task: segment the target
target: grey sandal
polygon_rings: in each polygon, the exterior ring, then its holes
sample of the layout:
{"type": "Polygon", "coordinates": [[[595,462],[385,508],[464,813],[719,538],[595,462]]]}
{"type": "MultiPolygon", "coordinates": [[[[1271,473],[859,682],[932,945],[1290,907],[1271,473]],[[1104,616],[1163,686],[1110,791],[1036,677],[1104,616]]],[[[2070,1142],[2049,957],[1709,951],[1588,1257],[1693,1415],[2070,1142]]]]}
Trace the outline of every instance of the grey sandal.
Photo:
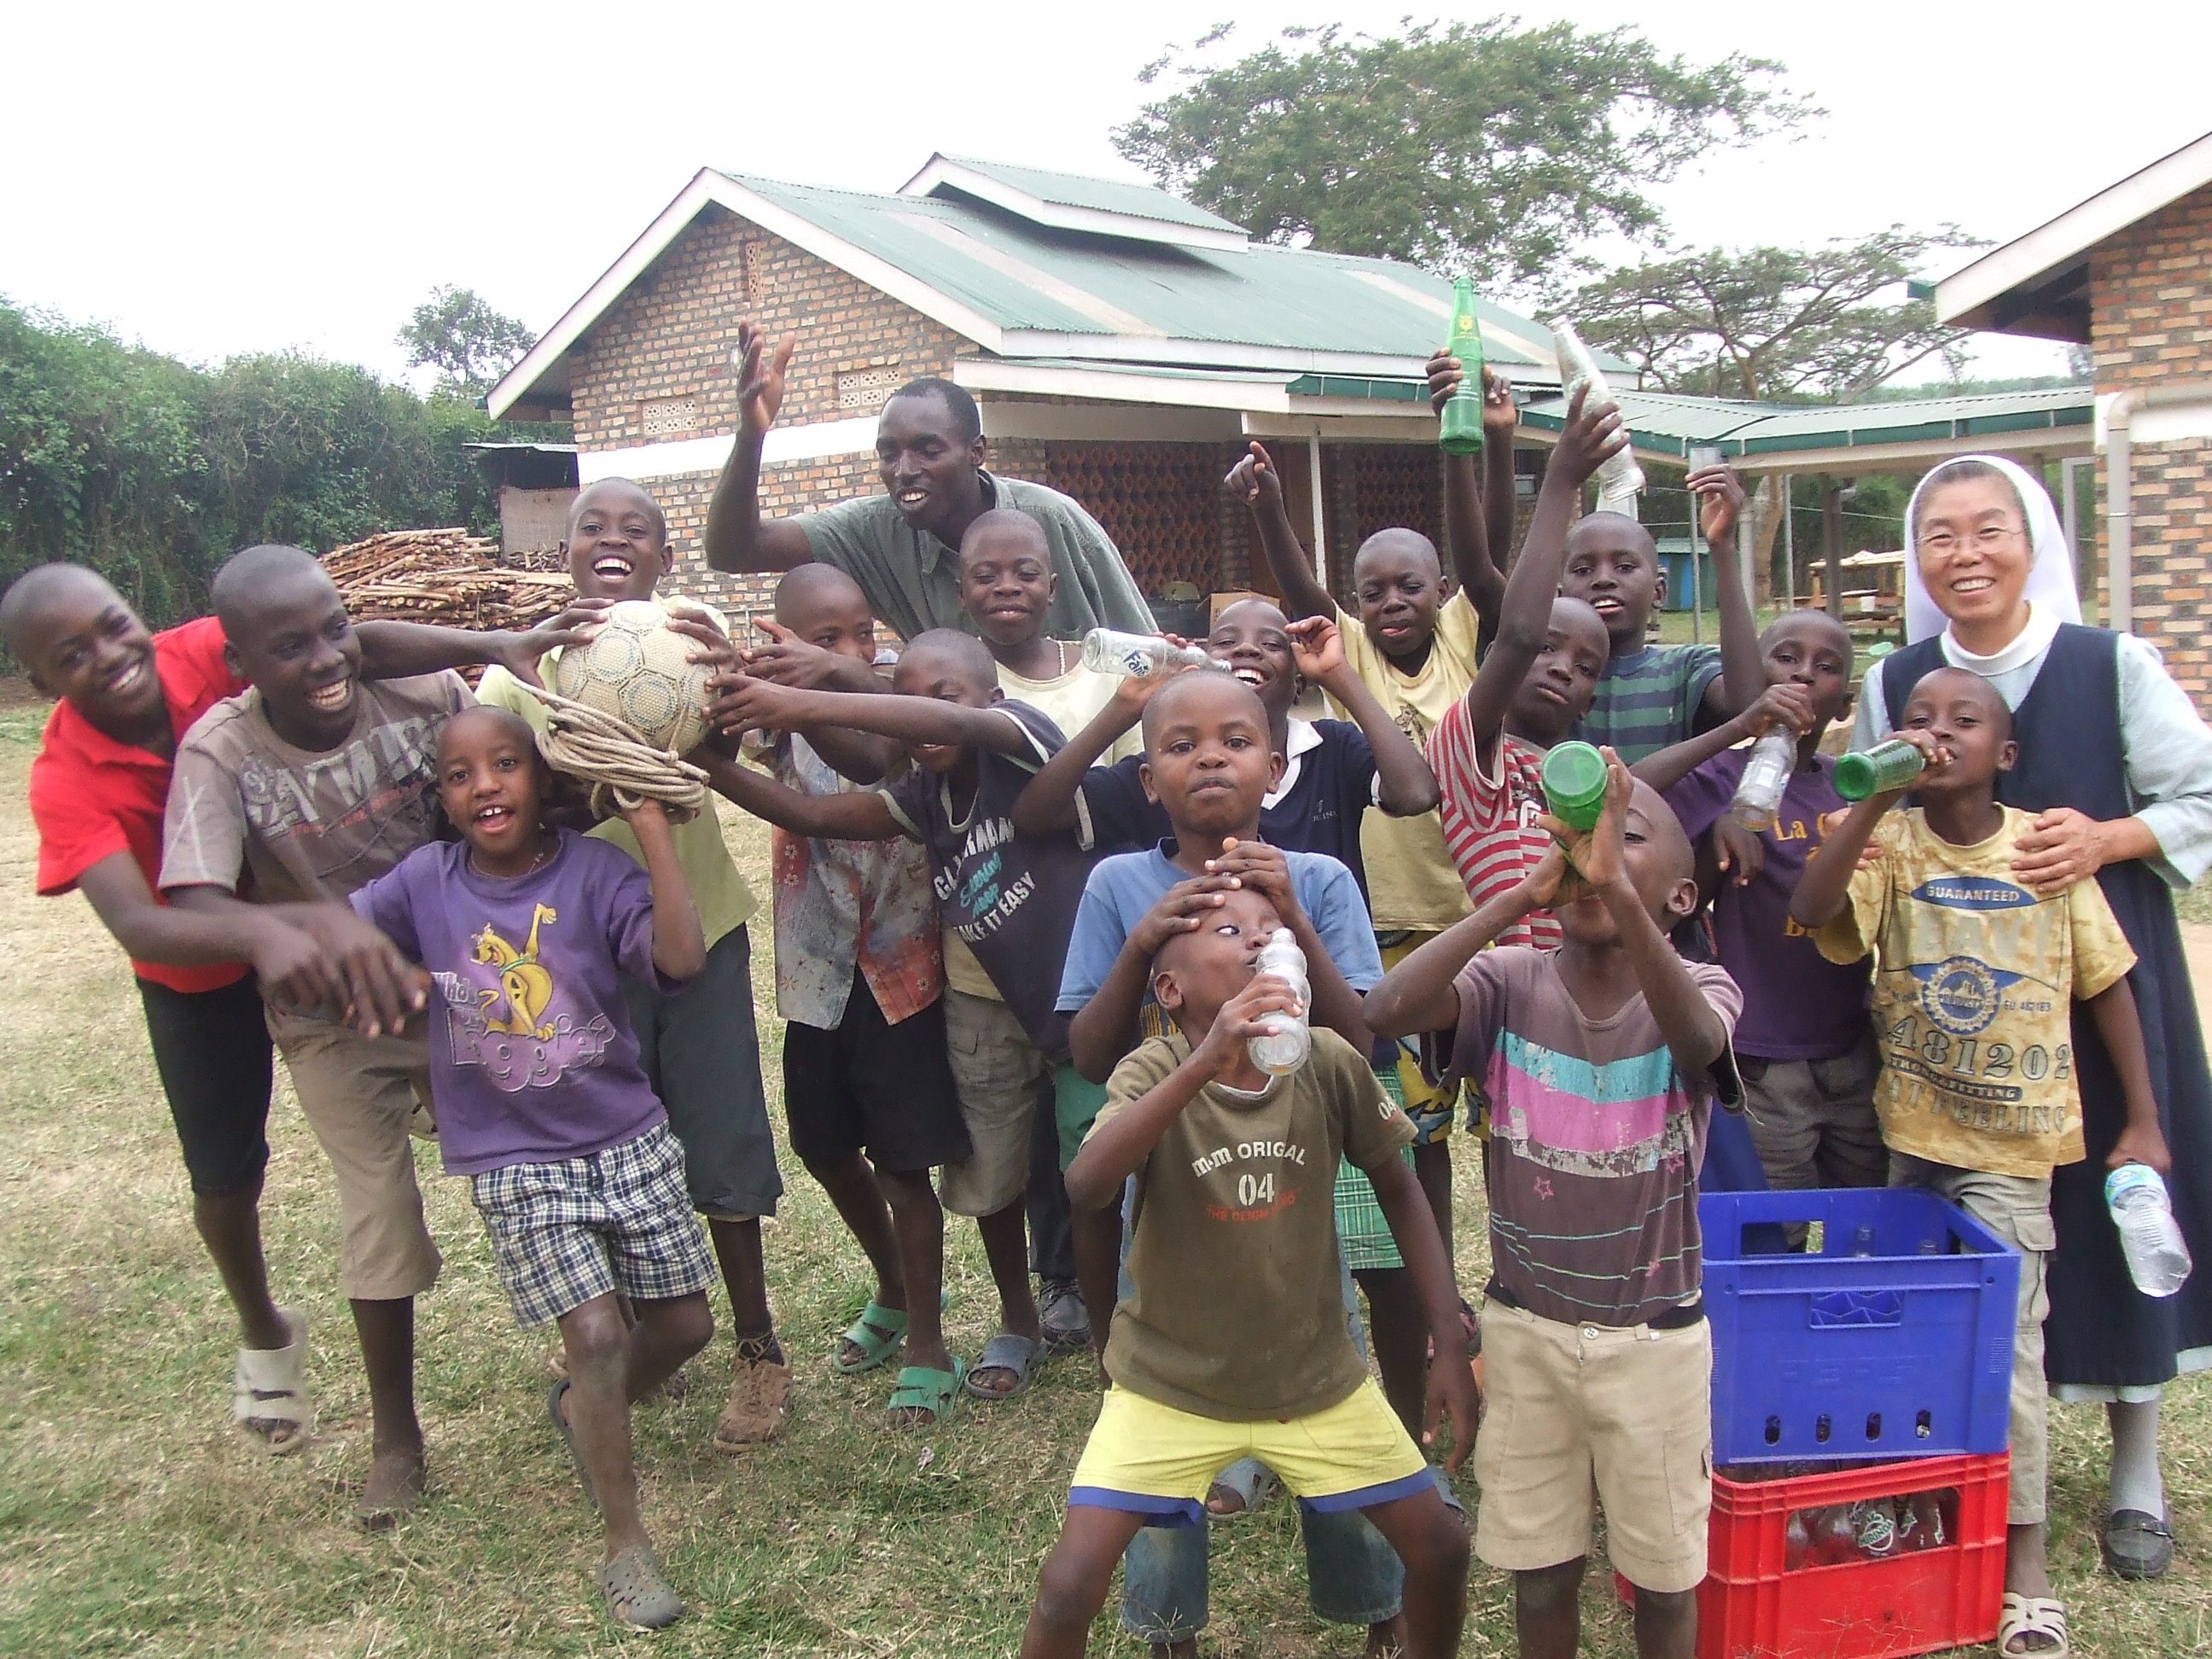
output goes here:
{"type": "Polygon", "coordinates": [[[659,1629],[676,1622],[684,1612],[683,1601],[664,1576],[650,1550],[634,1547],[601,1564],[595,1576],[611,1617],[617,1623],[635,1628],[659,1629]]]}
{"type": "Polygon", "coordinates": [[[1003,1333],[990,1339],[962,1383],[964,1393],[985,1402],[1004,1401],[1024,1393],[1032,1382],[1032,1369],[1045,1350],[1042,1343],[1036,1339],[1003,1333]],[[988,1370],[1000,1370],[1012,1373],[1016,1379],[1012,1387],[1001,1390],[979,1386],[975,1376],[988,1370]]]}

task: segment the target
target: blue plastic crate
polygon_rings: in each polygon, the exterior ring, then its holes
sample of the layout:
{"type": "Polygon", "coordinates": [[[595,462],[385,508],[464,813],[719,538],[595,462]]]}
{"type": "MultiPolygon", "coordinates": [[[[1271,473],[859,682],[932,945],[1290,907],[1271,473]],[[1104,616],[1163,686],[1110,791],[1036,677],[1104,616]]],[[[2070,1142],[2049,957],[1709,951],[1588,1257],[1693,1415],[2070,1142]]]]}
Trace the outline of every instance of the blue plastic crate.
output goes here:
{"type": "Polygon", "coordinates": [[[1714,1462],[1729,1464],[1991,1453],[2006,1449],[2020,1256],[2005,1243],[1962,1212],[1923,1189],[1873,1188],[1766,1193],[1720,1192],[1701,1195],[1705,1300],[1713,1333],[1714,1462]],[[1822,1224],[1820,1253],[1747,1253],[1745,1227],[1775,1222],[1822,1224]],[[1860,1229],[1872,1226],[1873,1255],[1853,1255],[1860,1229]]]}

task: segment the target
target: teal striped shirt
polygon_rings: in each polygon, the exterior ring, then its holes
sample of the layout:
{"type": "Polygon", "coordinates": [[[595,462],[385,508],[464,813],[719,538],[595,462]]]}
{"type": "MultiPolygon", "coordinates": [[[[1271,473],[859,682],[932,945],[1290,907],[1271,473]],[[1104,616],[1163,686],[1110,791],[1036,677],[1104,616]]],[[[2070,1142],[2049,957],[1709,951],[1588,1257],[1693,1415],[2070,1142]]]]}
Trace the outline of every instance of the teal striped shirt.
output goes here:
{"type": "Polygon", "coordinates": [[[1698,711],[1709,686],[1723,672],[1720,650],[1713,645],[1662,645],[1611,658],[1597,688],[1592,707],[1571,735],[1595,744],[1613,746],[1625,764],[1631,765],[1695,734],[1698,711]]]}

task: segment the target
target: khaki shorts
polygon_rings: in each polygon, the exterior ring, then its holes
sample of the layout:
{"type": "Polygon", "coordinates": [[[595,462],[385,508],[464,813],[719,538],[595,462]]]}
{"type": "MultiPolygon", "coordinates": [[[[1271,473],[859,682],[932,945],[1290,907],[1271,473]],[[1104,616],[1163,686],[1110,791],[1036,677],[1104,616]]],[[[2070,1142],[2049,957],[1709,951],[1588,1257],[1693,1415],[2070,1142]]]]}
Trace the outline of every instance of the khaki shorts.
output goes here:
{"type": "Polygon", "coordinates": [[[1692,1590],[1705,1577],[1711,1490],[1711,1332],[1706,1320],[1676,1329],[1568,1324],[1487,1299],[1481,1319],[1488,1399],[1474,1460],[1482,1496],[1474,1548],[1485,1564],[1511,1572],[1556,1566],[1589,1554],[1594,1500],[1604,1507],[1610,1563],[1631,1583],[1660,1594],[1692,1590]]]}
{"type": "Polygon", "coordinates": [[[2047,1290],[2047,1261],[2057,1243],[2051,1208],[2051,1180],[1982,1172],[1930,1162],[1906,1152],[1892,1152],[1889,1185],[1928,1188],[1987,1227],[2021,1255],[2009,1406],[2010,1480],[2008,1521],[2013,1526],[2045,1522],[2048,1468],[2047,1391],[2044,1367],[2044,1323],[2051,1307],[2047,1290]]]}
{"type": "Polygon", "coordinates": [[[428,1231],[416,1174],[410,1129],[418,1115],[430,1118],[428,1038],[418,1035],[368,1038],[343,1025],[271,1010],[267,1019],[306,1117],[337,1177],[343,1229],[339,1289],[347,1299],[379,1301],[410,1298],[434,1286],[442,1260],[428,1231]]]}
{"type": "Polygon", "coordinates": [[[967,1158],[942,1166],[939,1195],[944,1209],[969,1218],[991,1215],[1021,1200],[1028,1182],[1031,1133],[1042,1084],[1053,1070],[1006,1004],[946,987],[944,994],[948,1054],[972,1151],[967,1158]]]}

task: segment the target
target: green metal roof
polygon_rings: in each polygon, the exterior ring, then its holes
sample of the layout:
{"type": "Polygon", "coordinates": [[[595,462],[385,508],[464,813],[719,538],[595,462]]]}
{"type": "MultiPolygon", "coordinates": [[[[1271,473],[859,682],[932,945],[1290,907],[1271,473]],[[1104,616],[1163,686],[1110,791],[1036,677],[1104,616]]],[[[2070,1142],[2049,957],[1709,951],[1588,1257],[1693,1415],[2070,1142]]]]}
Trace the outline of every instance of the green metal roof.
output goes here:
{"type": "Polygon", "coordinates": [[[1244,235],[1243,228],[1159,189],[1137,183],[1096,179],[947,154],[942,158],[1049,204],[1244,235]]]}
{"type": "MultiPolygon", "coordinates": [[[[1146,337],[1220,345],[1219,363],[1236,367],[1239,347],[1426,360],[1447,335],[1451,283],[1404,263],[1254,243],[1243,252],[1142,243],[1050,229],[968,199],[884,195],[799,185],[732,173],[731,179],[1007,329],[1120,340],[1119,361],[1146,362],[1146,337]]],[[[1548,329],[1501,307],[1478,300],[1489,360],[1522,380],[1557,384],[1548,329]]],[[[1079,181],[1105,191],[1142,188],[1079,181]]]]}
{"type": "MultiPolygon", "coordinates": [[[[1729,457],[1954,440],[2027,430],[2087,427],[2094,422],[2094,401],[2087,387],[2062,387],[2033,391],[1971,394],[1838,405],[1788,405],[1623,390],[1616,396],[1638,449],[1684,456],[1691,445],[1713,444],[1729,457]]],[[[1555,393],[1523,408],[1521,417],[1528,425],[1555,432],[1564,427],[1564,402],[1555,393]]]]}

